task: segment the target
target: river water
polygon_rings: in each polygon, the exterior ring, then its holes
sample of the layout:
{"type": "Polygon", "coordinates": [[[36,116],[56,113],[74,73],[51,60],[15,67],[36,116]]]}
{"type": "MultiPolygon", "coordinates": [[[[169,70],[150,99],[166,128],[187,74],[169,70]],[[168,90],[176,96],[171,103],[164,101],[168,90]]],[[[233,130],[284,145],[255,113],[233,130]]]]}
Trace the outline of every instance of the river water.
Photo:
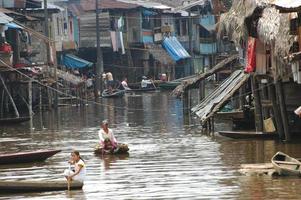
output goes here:
{"type": "MultiPolygon", "coordinates": [[[[300,144],[284,144],[280,142],[271,140],[262,141],[258,140],[234,140],[225,138],[218,135],[208,135],[201,132],[201,128],[194,117],[183,115],[182,102],[172,97],[166,91],[140,94],[128,94],[124,97],[119,99],[104,99],[97,105],[91,105],[84,107],[62,107],[57,111],[40,114],[36,113],[32,124],[24,123],[17,126],[0,126],[0,152],[14,152],[24,150],[49,149],[61,149],[62,151],[44,162],[18,165],[0,165],[0,180],[37,180],[44,181],[56,179],[62,179],[62,171],[68,167],[67,161],[73,149],[79,150],[87,165],[87,176],[83,190],[75,191],[62,191],[38,193],[14,194],[0,194],[0,199],[144,199],[301,199],[301,179],[295,177],[287,178],[264,176],[245,176],[238,172],[241,164],[268,162],[274,153],[280,150],[296,157],[301,157],[301,151],[300,144]],[[109,119],[110,123],[118,140],[129,144],[130,152],[129,156],[107,156],[103,158],[94,155],[93,150],[98,138],[99,123],[104,119],[109,119]]],[[[231,125],[226,122],[216,124],[216,129],[230,130],[231,125]]]]}

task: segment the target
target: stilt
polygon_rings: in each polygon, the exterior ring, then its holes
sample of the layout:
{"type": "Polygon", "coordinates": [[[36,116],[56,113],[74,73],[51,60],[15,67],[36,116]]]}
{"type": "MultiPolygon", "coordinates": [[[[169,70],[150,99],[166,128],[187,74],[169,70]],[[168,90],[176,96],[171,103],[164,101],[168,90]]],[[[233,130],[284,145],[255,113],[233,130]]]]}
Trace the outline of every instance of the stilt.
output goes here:
{"type": "Polygon", "coordinates": [[[31,120],[33,116],[32,105],[32,81],[30,78],[28,85],[28,104],[29,116],[31,120]]]}
{"type": "Polygon", "coordinates": [[[39,109],[41,112],[42,108],[42,88],[40,85],[39,90],[39,109]]]}
{"type": "Polygon", "coordinates": [[[289,130],[288,119],[286,110],[286,106],[285,102],[284,93],[282,85],[282,81],[280,80],[279,79],[276,83],[276,93],[278,97],[280,109],[282,120],[283,127],[286,141],[290,141],[291,140],[291,136],[289,130]]]}
{"type": "Polygon", "coordinates": [[[263,131],[263,123],[262,108],[260,100],[260,94],[258,86],[256,79],[254,75],[252,75],[251,80],[252,88],[252,92],[254,96],[255,106],[255,121],[256,131],[263,131]]]}
{"type": "Polygon", "coordinates": [[[270,98],[272,102],[273,110],[273,114],[275,119],[276,125],[276,129],[280,139],[284,139],[285,138],[285,134],[284,133],[282,121],[281,114],[279,110],[279,106],[278,106],[276,98],[276,94],[274,85],[269,85],[268,89],[270,98]]]}
{"type": "Polygon", "coordinates": [[[5,99],[4,93],[4,89],[2,89],[1,103],[1,118],[3,118],[4,108],[4,97],[5,99]]]}
{"type": "Polygon", "coordinates": [[[6,86],[6,85],[1,75],[0,74],[0,78],[3,86],[11,102],[15,112],[17,118],[21,117],[20,116],[18,110],[12,97],[6,86]]]}

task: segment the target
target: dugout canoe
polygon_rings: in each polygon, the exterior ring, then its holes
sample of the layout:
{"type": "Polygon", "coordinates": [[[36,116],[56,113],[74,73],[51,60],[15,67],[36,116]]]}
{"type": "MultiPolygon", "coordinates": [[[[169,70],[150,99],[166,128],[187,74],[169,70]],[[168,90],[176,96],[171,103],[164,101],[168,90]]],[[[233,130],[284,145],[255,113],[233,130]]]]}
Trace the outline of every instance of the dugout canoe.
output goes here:
{"type": "Polygon", "coordinates": [[[0,125],[15,124],[25,122],[30,120],[30,117],[17,117],[15,118],[0,118],[0,125]]]}
{"type": "Polygon", "coordinates": [[[5,154],[0,154],[0,164],[12,164],[25,163],[34,162],[43,161],[61,151],[62,150],[36,150],[38,151],[26,152],[13,153],[5,154]]]}
{"type": "MultiPolygon", "coordinates": [[[[0,193],[15,193],[36,192],[53,191],[64,190],[68,190],[68,184],[66,180],[61,180],[47,181],[43,180],[37,181],[21,181],[17,180],[19,181],[0,181],[0,193]]],[[[70,184],[70,190],[82,189],[84,183],[76,181],[71,181],[70,184]]]]}
{"type": "Polygon", "coordinates": [[[112,92],[108,92],[110,91],[106,89],[106,91],[105,89],[102,93],[102,97],[105,98],[116,98],[124,96],[125,92],[125,90],[114,89],[112,92]]]}
{"type": "Polygon", "coordinates": [[[129,149],[127,144],[118,144],[118,148],[114,151],[111,151],[103,150],[103,148],[101,148],[99,144],[97,144],[94,149],[94,153],[99,155],[104,154],[113,154],[111,155],[117,154],[115,155],[120,154],[128,154],[129,149]]]}
{"type": "Polygon", "coordinates": [[[163,82],[159,84],[160,89],[167,90],[174,90],[177,86],[181,84],[181,82],[172,81],[170,82],[163,82]]]}
{"type": "Polygon", "coordinates": [[[256,132],[254,131],[219,131],[218,133],[223,136],[235,139],[274,139],[278,137],[279,136],[275,133],[256,132]]]}
{"type": "Polygon", "coordinates": [[[271,161],[274,168],[279,175],[288,176],[299,176],[301,175],[301,171],[300,166],[301,166],[301,162],[294,158],[289,156],[286,154],[282,152],[278,152],[272,157],[271,161]]]}

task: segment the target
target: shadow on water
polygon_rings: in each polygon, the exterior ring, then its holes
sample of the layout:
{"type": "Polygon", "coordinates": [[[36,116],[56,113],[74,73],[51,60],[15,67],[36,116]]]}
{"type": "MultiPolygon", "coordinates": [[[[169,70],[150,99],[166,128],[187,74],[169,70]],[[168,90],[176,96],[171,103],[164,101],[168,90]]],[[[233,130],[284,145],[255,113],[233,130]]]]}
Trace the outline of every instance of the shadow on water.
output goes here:
{"type": "MultiPolygon", "coordinates": [[[[25,123],[13,126],[0,126],[0,152],[11,152],[53,148],[62,150],[62,152],[41,163],[33,163],[18,165],[0,165],[0,180],[22,180],[26,179],[43,181],[62,178],[62,171],[68,167],[67,161],[73,148],[79,150],[87,165],[87,176],[83,190],[75,191],[62,191],[39,193],[0,195],[0,199],[100,199],[172,199],[263,199],[271,197],[275,199],[289,198],[294,199],[301,199],[301,193],[297,188],[301,183],[301,179],[295,178],[249,177],[241,175],[237,172],[241,164],[268,162],[274,153],[280,150],[296,157],[301,157],[300,144],[285,144],[272,140],[263,141],[257,140],[232,140],[216,135],[206,135],[201,133],[201,127],[195,117],[183,114],[181,101],[173,98],[167,93],[153,92],[140,95],[127,95],[123,98],[117,99],[102,99],[99,105],[91,105],[84,107],[62,107],[55,111],[35,114],[32,125],[25,123]],[[98,139],[99,124],[104,119],[108,119],[119,142],[129,144],[130,151],[128,156],[96,156],[93,151],[98,139]]],[[[216,129],[225,130],[231,127],[230,123],[224,122],[216,125],[216,129]]]]}

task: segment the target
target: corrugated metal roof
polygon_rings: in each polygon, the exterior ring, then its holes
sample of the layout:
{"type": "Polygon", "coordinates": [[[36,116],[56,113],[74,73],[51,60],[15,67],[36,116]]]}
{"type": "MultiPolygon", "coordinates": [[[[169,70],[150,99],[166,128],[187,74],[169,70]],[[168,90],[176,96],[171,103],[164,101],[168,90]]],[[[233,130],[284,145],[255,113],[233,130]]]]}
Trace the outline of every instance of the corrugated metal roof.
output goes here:
{"type": "Polygon", "coordinates": [[[156,9],[161,10],[165,10],[170,9],[172,8],[168,6],[161,3],[151,1],[143,0],[118,0],[126,3],[134,3],[140,5],[141,7],[148,8],[156,9]]]}
{"type": "Polygon", "coordinates": [[[196,6],[202,5],[200,6],[206,5],[204,4],[210,1],[206,0],[200,0],[198,1],[184,5],[176,8],[175,10],[188,10],[193,7],[196,6]]]}
{"type": "MultiPolygon", "coordinates": [[[[124,2],[117,0],[100,0],[99,3],[99,8],[102,9],[131,9],[135,8],[140,7],[137,3],[136,5],[135,2],[131,3],[124,2]]],[[[92,11],[96,9],[95,3],[96,4],[95,0],[87,0],[81,3],[81,7],[82,7],[84,11],[92,11]]]]}
{"type": "Polygon", "coordinates": [[[8,23],[13,21],[13,18],[10,17],[1,12],[0,13],[0,24],[8,24],[8,23]]]}
{"type": "Polygon", "coordinates": [[[293,12],[296,11],[301,10],[301,0],[273,0],[275,1],[271,3],[276,6],[279,9],[281,9],[293,12]]]}

